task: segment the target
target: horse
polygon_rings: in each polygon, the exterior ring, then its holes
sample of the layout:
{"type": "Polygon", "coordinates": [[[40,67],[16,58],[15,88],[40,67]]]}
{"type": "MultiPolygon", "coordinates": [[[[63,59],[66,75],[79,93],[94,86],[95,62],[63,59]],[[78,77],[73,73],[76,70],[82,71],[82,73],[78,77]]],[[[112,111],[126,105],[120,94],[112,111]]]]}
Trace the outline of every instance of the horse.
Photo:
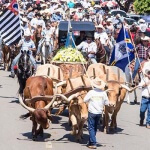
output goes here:
{"type": "Polygon", "coordinates": [[[53,42],[52,38],[48,37],[50,36],[45,36],[43,40],[43,42],[41,46],[41,64],[46,64],[49,56],[52,55],[53,47],[53,42]]]}
{"type": "Polygon", "coordinates": [[[96,39],[95,42],[97,46],[97,51],[96,55],[97,61],[98,63],[102,63],[106,64],[106,52],[100,40],[101,39],[96,39]]]}
{"type": "Polygon", "coordinates": [[[18,68],[16,74],[18,79],[19,85],[20,86],[19,89],[19,94],[22,94],[25,87],[26,81],[32,74],[32,67],[29,54],[29,51],[22,51],[21,49],[21,55],[18,62],[18,68]]]}

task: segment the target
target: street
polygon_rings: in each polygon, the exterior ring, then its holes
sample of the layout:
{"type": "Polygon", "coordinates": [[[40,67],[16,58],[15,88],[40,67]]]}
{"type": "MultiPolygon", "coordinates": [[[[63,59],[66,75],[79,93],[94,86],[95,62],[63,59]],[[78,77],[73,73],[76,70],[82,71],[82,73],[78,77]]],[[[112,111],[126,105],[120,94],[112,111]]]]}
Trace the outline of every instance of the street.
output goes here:
{"type": "MultiPolygon", "coordinates": [[[[88,140],[88,133],[85,128],[84,134],[84,138],[81,143],[77,143],[72,135],[70,135],[71,128],[68,125],[68,113],[67,109],[61,116],[53,116],[53,122],[50,126],[50,128],[44,131],[44,137],[38,137],[38,141],[32,141],[31,128],[32,130],[32,124],[29,118],[25,120],[21,120],[19,117],[23,114],[28,112],[18,103],[17,95],[18,87],[17,78],[12,79],[7,76],[11,73],[0,70],[0,128],[0,150],[46,150],[50,149],[55,150],[63,150],[67,149],[76,150],[87,150],[86,144],[88,140]]],[[[140,104],[133,105],[131,102],[131,105],[127,104],[125,100],[118,115],[117,121],[118,123],[118,129],[116,133],[112,134],[106,134],[100,131],[97,132],[97,139],[98,145],[97,149],[106,150],[149,150],[150,145],[150,141],[149,139],[150,135],[150,131],[145,126],[140,128],[139,123],[139,112],[140,104]]],[[[138,102],[140,102],[140,91],[138,91],[138,102]]],[[[131,101],[133,103],[133,94],[130,95],[131,101]]],[[[57,110],[53,110],[53,114],[54,112],[57,110]]]]}

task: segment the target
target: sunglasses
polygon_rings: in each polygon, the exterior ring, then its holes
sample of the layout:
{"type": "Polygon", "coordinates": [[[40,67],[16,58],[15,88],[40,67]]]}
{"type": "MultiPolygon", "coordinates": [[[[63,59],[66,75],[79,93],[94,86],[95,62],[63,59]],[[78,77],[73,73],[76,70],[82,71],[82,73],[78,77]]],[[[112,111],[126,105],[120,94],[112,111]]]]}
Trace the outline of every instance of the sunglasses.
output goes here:
{"type": "Polygon", "coordinates": [[[150,42],[148,41],[142,41],[145,42],[150,42]]]}

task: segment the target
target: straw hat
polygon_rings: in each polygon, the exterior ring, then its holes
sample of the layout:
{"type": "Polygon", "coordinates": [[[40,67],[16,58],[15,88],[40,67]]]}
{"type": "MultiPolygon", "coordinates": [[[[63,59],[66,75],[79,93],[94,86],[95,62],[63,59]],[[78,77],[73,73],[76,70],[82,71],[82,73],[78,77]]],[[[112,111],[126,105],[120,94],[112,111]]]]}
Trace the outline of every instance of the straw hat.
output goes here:
{"type": "Polygon", "coordinates": [[[22,18],[23,23],[24,22],[28,22],[27,18],[22,18]]]}
{"type": "Polygon", "coordinates": [[[150,41],[150,38],[147,36],[143,37],[140,39],[143,41],[150,41]]]}
{"type": "Polygon", "coordinates": [[[104,89],[106,85],[106,83],[102,80],[97,77],[96,77],[92,82],[93,87],[103,90],[104,90],[104,89]]]}
{"type": "Polygon", "coordinates": [[[104,30],[105,30],[102,24],[100,24],[94,27],[99,28],[100,28],[104,30]]]}
{"type": "Polygon", "coordinates": [[[31,36],[31,33],[29,29],[26,29],[24,33],[24,36],[31,36]]]}

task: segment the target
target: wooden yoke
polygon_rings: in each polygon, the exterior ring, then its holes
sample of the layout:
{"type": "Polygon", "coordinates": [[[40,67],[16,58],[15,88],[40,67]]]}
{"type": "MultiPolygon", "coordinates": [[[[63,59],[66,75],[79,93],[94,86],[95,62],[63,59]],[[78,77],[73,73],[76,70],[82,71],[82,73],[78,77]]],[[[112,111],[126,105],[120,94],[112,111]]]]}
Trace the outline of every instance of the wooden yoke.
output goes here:
{"type": "Polygon", "coordinates": [[[103,71],[105,75],[106,73],[106,69],[104,65],[103,66],[103,71]]]}
{"type": "Polygon", "coordinates": [[[69,83],[72,91],[73,90],[74,90],[73,86],[71,82],[70,78],[68,78],[69,83]]]}
{"type": "Polygon", "coordinates": [[[95,69],[94,67],[93,69],[93,74],[94,80],[96,78],[95,69]]]}
{"type": "Polygon", "coordinates": [[[85,81],[83,77],[83,75],[81,75],[81,79],[85,87],[86,87],[86,85],[85,81]]]}
{"type": "Polygon", "coordinates": [[[60,81],[60,68],[58,68],[58,78],[60,81]]]}
{"type": "Polygon", "coordinates": [[[47,76],[50,76],[50,68],[48,68],[47,76]]]}
{"type": "Polygon", "coordinates": [[[106,79],[106,83],[109,79],[109,69],[107,69],[106,79]]]}

